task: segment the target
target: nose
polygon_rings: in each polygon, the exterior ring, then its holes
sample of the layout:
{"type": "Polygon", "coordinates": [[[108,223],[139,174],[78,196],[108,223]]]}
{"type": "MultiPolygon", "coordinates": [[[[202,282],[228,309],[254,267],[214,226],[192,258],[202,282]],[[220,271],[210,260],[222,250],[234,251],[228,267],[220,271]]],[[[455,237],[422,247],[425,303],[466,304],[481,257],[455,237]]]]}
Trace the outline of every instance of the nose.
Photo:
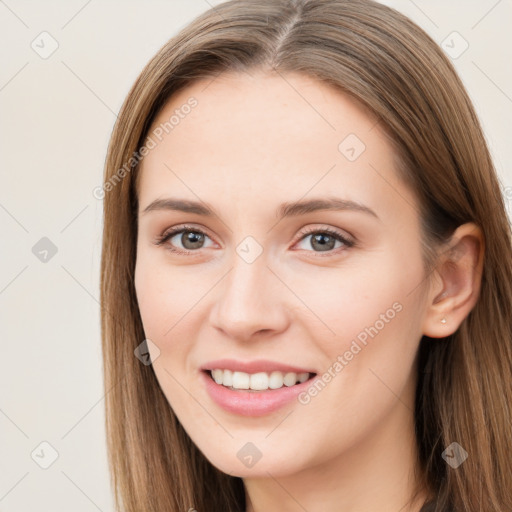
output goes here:
{"type": "Polygon", "coordinates": [[[257,335],[271,336],[286,329],[289,323],[288,315],[292,308],[286,308],[285,301],[290,292],[268,265],[267,259],[262,255],[250,264],[236,254],[232,268],[217,286],[217,292],[214,299],[215,303],[211,311],[210,321],[212,326],[227,336],[237,341],[249,341],[257,335]]]}

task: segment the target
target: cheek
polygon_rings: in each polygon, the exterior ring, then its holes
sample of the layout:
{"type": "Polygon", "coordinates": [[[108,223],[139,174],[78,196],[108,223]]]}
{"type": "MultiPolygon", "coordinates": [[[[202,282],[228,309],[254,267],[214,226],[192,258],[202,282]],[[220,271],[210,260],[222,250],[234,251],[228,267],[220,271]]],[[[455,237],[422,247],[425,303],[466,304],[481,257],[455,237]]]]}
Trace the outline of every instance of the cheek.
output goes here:
{"type": "Polygon", "coordinates": [[[349,349],[353,340],[359,340],[363,344],[372,340],[391,338],[396,341],[388,347],[399,352],[401,341],[411,340],[410,334],[416,330],[410,328],[418,324],[415,320],[421,305],[414,290],[423,279],[423,270],[421,258],[412,256],[405,260],[403,254],[389,250],[363,257],[354,263],[338,269],[330,269],[324,274],[318,273],[313,279],[310,274],[305,278],[294,278],[294,290],[304,301],[310,312],[314,311],[315,317],[308,312],[303,318],[307,318],[311,339],[317,340],[325,354],[329,355],[331,360],[341,353],[349,349]],[[316,334],[312,331],[313,325],[317,325],[316,334]]]}
{"type": "Polygon", "coordinates": [[[163,264],[143,253],[138,255],[134,280],[137,300],[145,334],[149,338],[162,339],[172,336],[171,332],[175,325],[187,312],[198,299],[198,291],[195,286],[196,282],[192,280],[182,268],[163,264]]]}
{"type": "Polygon", "coordinates": [[[161,253],[141,254],[137,261],[134,280],[139,310],[143,326],[145,337],[151,340],[158,348],[157,358],[150,352],[153,362],[153,369],[163,391],[168,397],[172,397],[172,406],[179,409],[182,403],[189,398],[182,390],[178,382],[186,384],[187,389],[193,390],[199,383],[196,376],[197,368],[194,364],[196,360],[192,356],[197,348],[200,326],[206,325],[207,317],[204,297],[215,284],[216,276],[198,272],[189,267],[173,265],[160,259],[161,253]]]}
{"type": "Polygon", "coordinates": [[[155,269],[146,264],[143,258],[138,257],[135,272],[135,276],[134,281],[138,305],[146,337],[151,339],[159,337],[164,327],[164,318],[162,314],[164,307],[163,301],[164,297],[163,292],[165,284],[162,280],[163,276],[155,269]]]}
{"type": "Polygon", "coordinates": [[[418,286],[423,280],[423,267],[420,255],[409,254],[407,258],[395,251],[390,251],[348,272],[339,272],[339,279],[334,273],[321,293],[311,295],[311,309],[321,312],[320,317],[335,334],[310,337],[327,358],[323,374],[319,376],[318,399],[315,394],[315,389],[311,388],[312,395],[304,396],[304,403],[309,403],[319,418],[330,418],[344,425],[345,415],[349,410],[353,421],[360,424],[376,421],[390,408],[396,399],[395,394],[409,393],[414,371],[413,364],[421,333],[422,302],[418,286]],[[322,412],[327,404],[335,404],[328,416],[322,412]]]}
{"type": "Polygon", "coordinates": [[[334,279],[330,287],[333,296],[340,297],[337,301],[325,300],[324,307],[328,309],[326,314],[336,335],[324,338],[322,347],[330,362],[328,369],[337,376],[331,389],[338,388],[337,394],[350,404],[349,410],[369,411],[373,408],[357,406],[361,399],[375,406],[375,411],[382,407],[379,403],[386,395],[393,399],[390,389],[399,391],[404,389],[413,372],[413,364],[421,334],[422,302],[420,284],[425,276],[419,250],[416,258],[412,253],[406,257],[396,251],[390,251],[359,271],[355,271],[338,281],[334,279]]]}
{"type": "Polygon", "coordinates": [[[198,301],[198,291],[192,282],[180,268],[159,264],[144,255],[139,255],[137,261],[134,279],[137,299],[145,336],[158,347],[158,352],[150,350],[153,369],[163,392],[177,414],[184,410],[188,410],[191,401],[178,382],[185,384],[185,387],[190,388],[190,383],[185,383],[184,377],[189,375],[187,356],[193,347],[194,337],[191,330],[197,323],[192,306],[198,301]]]}

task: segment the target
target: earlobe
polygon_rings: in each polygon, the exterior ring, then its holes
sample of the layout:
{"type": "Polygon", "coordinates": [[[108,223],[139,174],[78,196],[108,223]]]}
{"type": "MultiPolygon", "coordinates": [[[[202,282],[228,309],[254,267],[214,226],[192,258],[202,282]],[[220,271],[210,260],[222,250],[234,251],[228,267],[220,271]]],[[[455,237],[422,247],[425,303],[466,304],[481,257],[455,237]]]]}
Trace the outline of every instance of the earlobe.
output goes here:
{"type": "Polygon", "coordinates": [[[484,241],[481,229],[475,223],[467,223],[458,227],[446,245],[447,249],[440,252],[434,278],[438,279],[437,286],[433,286],[427,300],[423,329],[423,334],[433,338],[440,338],[448,336],[454,333],[476,304],[479,294],[483,267],[484,241]]]}

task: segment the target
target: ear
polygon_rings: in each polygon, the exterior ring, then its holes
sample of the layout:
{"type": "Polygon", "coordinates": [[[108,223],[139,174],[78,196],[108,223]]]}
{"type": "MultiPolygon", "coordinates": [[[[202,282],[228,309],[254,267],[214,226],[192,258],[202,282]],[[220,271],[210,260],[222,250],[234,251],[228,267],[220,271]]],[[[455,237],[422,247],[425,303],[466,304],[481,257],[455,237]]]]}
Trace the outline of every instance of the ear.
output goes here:
{"type": "Polygon", "coordinates": [[[480,290],[484,256],[484,238],[481,230],[475,223],[466,223],[457,228],[441,253],[432,279],[432,283],[427,298],[426,310],[423,325],[423,334],[433,338],[440,338],[448,336],[454,333],[476,304],[480,290]]]}

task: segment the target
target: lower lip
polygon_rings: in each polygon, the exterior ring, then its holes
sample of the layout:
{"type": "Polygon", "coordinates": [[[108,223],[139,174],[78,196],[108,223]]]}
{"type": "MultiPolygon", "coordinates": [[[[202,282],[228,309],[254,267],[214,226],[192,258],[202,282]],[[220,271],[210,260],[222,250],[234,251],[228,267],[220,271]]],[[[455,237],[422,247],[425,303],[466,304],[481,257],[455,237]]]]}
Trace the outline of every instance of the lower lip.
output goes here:
{"type": "Polygon", "coordinates": [[[236,391],[222,385],[217,384],[212,378],[210,372],[200,371],[206,387],[207,391],[214,402],[227,411],[233,413],[244,416],[261,416],[276,411],[292,401],[302,392],[306,390],[311,384],[315,376],[304,382],[289,387],[285,386],[281,388],[255,392],[250,392],[242,390],[236,391]]]}

